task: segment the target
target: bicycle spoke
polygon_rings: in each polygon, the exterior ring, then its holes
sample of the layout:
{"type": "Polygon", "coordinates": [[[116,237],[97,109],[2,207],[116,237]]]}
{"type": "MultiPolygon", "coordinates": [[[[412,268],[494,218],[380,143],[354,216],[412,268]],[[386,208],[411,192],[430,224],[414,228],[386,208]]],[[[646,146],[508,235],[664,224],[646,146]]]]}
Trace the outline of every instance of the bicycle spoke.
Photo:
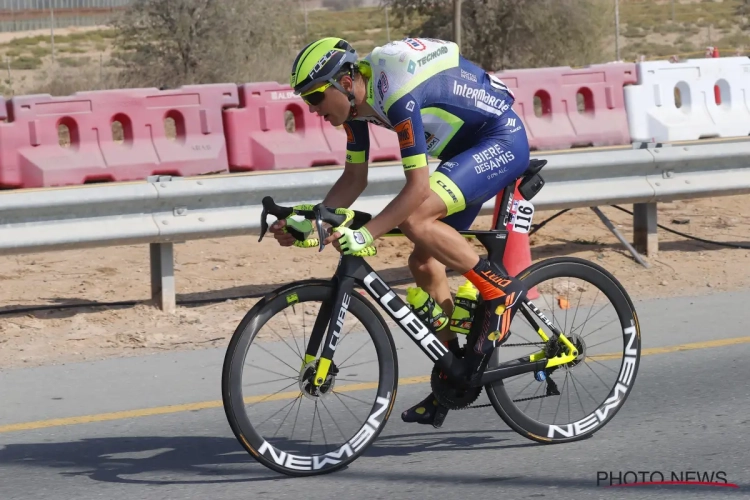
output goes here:
{"type": "Polygon", "coordinates": [[[579,295],[578,300],[571,324],[571,334],[573,331],[573,325],[575,325],[575,320],[577,316],[577,312],[580,306],[582,297],[583,297],[583,291],[584,293],[583,287],[581,287],[579,295]]]}
{"type": "MultiPolygon", "coordinates": [[[[568,419],[569,423],[571,421],[570,406],[570,392],[568,391],[566,392],[567,396],[568,415],[568,419]]],[[[568,380],[568,372],[566,372],[566,376],[565,380],[566,384],[568,380]]]]}
{"type": "MultiPolygon", "coordinates": [[[[320,424],[321,430],[323,437],[325,445],[325,451],[327,454],[329,448],[327,439],[322,421],[321,415],[321,411],[317,411],[318,420],[320,424]]],[[[321,405],[323,400],[319,399],[320,400],[316,400],[316,411],[318,402],[321,402],[321,405]]]]}
{"type": "MultiPolygon", "coordinates": [[[[591,310],[592,310],[600,291],[600,290],[597,289],[597,294],[592,302],[586,319],[582,325],[580,327],[573,330],[574,331],[579,329],[585,327],[585,326],[591,318],[591,310]]],[[[593,316],[595,316],[605,308],[607,304],[606,304],[602,306],[602,308],[593,316]]]]}
{"type": "Polygon", "coordinates": [[[345,393],[336,391],[334,391],[333,390],[334,394],[346,397],[352,399],[368,406],[372,404],[372,402],[369,402],[363,401],[357,398],[345,393]]]}
{"type": "Polygon", "coordinates": [[[343,335],[341,337],[338,343],[337,344],[337,348],[340,347],[343,341],[351,332],[356,324],[357,323],[352,323],[352,327],[351,325],[348,331],[343,335]]]}
{"type": "Polygon", "coordinates": [[[349,407],[341,398],[339,394],[341,394],[334,391],[332,391],[334,395],[349,412],[350,414],[356,418],[358,418],[352,411],[349,407]]]}
{"type": "Polygon", "coordinates": [[[619,373],[615,370],[609,367],[594,359],[592,359],[590,360],[594,363],[596,363],[611,371],[617,375],[619,376],[619,373]]]}
{"type": "Polygon", "coordinates": [[[617,340],[622,340],[619,338],[615,337],[615,338],[598,343],[590,346],[587,346],[587,350],[589,350],[597,346],[601,345],[617,340]]]}
{"type": "MultiPolygon", "coordinates": [[[[555,414],[553,418],[553,422],[557,422],[557,418],[559,411],[560,405],[562,401],[562,397],[561,397],[559,398],[558,399],[558,403],[556,409],[555,414]]],[[[567,376],[565,380],[564,382],[567,381],[567,376]]],[[[565,383],[563,386],[563,391],[564,389],[564,387],[565,383]]]]}
{"type": "MultiPolygon", "coordinates": [[[[594,402],[595,405],[598,405],[599,402],[591,394],[582,383],[581,385],[582,389],[585,391],[594,402]]],[[[571,371],[571,379],[574,380],[575,380],[573,373],[571,371]]]]}
{"type": "Polygon", "coordinates": [[[297,370],[287,363],[279,358],[279,357],[275,355],[266,349],[260,344],[259,343],[257,347],[258,347],[285,365],[291,369],[296,372],[298,372],[298,370],[297,370]]]}
{"type": "Polygon", "coordinates": [[[347,361],[366,345],[368,344],[368,340],[370,340],[369,338],[365,340],[365,343],[356,350],[343,361],[342,362],[342,363],[346,363],[346,361],[347,361]]]}
{"type": "Polygon", "coordinates": [[[299,402],[298,409],[300,405],[301,407],[301,403],[303,396],[301,392],[295,400],[294,398],[292,406],[287,414],[284,418],[281,423],[272,437],[276,437],[276,435],[281,428],[282,428],[284,423],[294,407],[299,402]]]}
{"type": "Polygon", "coordinates": [[[306,338],[306,323],[305,319],[306,313],[306,309],[305,307],[306,303],[302,303],[304,304],[301,304],[302,312],[302,321],[303,325],[302,329],[303,337],[303,345],[305,349],[305,353],[308,347],[308,346],[306,338]]]}
{"type": "Polygon", "coordinates": [[[261,402],[265,401],[275,395],[283,392],[290,387],[297,384],[297,381],[295,380],[296,381],[286,386],[272,394],[267,395],[262,399],[254,402],[253,404],[261,403],[261,402]]]}
{"type": "Polygon", "coordinates": [[[246,366],[248,366],[254,368],[283,377],[291,379],[296,379],[297,375],[291,377],[287,375],[282,374],[267,368],[260,367],[253,364],[247,364],[246,362],[246,366]]]}
{"type": "MultiPolygon", "coordinates": [[[[302,395],[301,392],[297,397],[290,402],[281,407],[281,408],[272,414],[260,423],[256,425],[259,427],[282,411],[288,406],[292,407],[300,397],[301,399],[302,395]]],[[[283,425],[283,420],[282,423],[283,425]]],[[[278,433],[278,428],[277,431],[278,433]]]]}
{"type": "MultiPolygon", "coordinates": [[[[568,307],[565,308],[565,317],[564,321],[565,327],[566,328],[567,328],[567,323],[568,311],[570,303],[569,299],[570,285],[570,277],[568,277],[567,284],[565,300],[568,307]]],[[[566,329],[563,332],[567,331],[566,329]]]]}
{"type": "MultiPolygon", "coordinates": [[[[554,316],[554,307],[550,307],[550,306],[545,294],[540,294],[544,301],[547,306],[547,309],[552,311],[552,322],[556,324],[558,329],[560,329],[560,331],[565,331],[561,329],[560,328],[559,321],[556,320],[554,316]]],[[[554,286],[552,290],[554,296],[554,286]]],[[[554,297],[553,299],[553,304],[554,302],[554,297]]]]}
{"type": "MultiPolygon", "coordinates": [[[[532,380],[520,391],[516,393],[516,396],[520,395],[524,391],[531,385],[535,382],[536,382],[536,379],[532,378],[532,380]]],[[[507,382],[511,379],[507,379],[505,382],[507,385],[507,382]]],[[[522,374],[525,375],[529,375],[527,374],[522,374]]]]}
{"type": "MultiPolygon", "coordinates": [[[[300,399],[300,403],[297,407],[297,412],[295,416],[295,420],[293,425],[292,432],[289,440],[293,440],[294,432],[295,432],[302,404],[302,399],[300,399]]],[[[299,396],[302,396],[301,392],[299,396]]]]}
{"type": "MultiPolygon", "coordinates": [[[[297,342],[296,338],[293,334],[295,330],[293,329],[289,320],[288,315],[285,308],[285,310],[283,310],[286,321],[289,328],[289,331],[292,335],[292,339],[294,340],[295,347],[297,348],[296,351],[300,358],[304,360],[304,357],[297,342]]],[[[294,312],[294,305],[292,305],[293,309],[294,312]]]]}
{"type": "Polygon", "coordinates": [[[572,385],[575,391],[582,411],[582,415],[586,416],[586,412],[583,406],[583,404],[580,397],[575,380],[573,376],[572,372],[569,372],[572,385]]]}
{"type": "MultiPolygon", "coordinates": [[[[540,383],[536,390],[532,396],[533,397],[535,397],[541,389],[544,386],[541,384],[540,383]]],[[[528,407],[531,403],[531,399],[530,401],[528,401],[526,406],[524,409],[524,413],[528,407]]]]}
{"type": "Polygon", "coordinates": [[[582,338],[586,339],[585,338],[609,325],[618,321],[618,318],[614,318],[614,319],[602,326],[586,335],[582,336],[582,338]]]}
{"type": "Polygon", "coordinates": [[[339,370],[342,370],[346,368],[350,368],[372,363],[376,363],[379,361],[377,359],[364,362],[343,366],[338,366],[339,370]]]}
{"type": "Polygon", "coordinates": [[[274,330],[271,326],[267,324],[268,328],[278,337],[280,341],[290,349],[295,355],[301,359],[303,359],[303,358],[300,353],[293,348],[274,330]]]}
{"type": "Polygon", "coordinates": [[[326,411],[339,432],[344,440],[345,441],[348,439],[344,434],[340,427],[325,403],[325,399],[320,399],[320,401],[326,411]]]}
{"type": "Polygon", "coordinates": [[[250,387],[263,384],[267,384],[284,380],[295,379],[297,378],[293,377],[283,377],[285,378],[258,382],[247,384],[243,384],[243,387],[250,387]]]}
{"type": "Polygon", "coordinates": [[[604,385],[605,389],[609,389],[608,385],[604,382],[598,374],[593,370],[589,364],[590,363],[584,363],[585,366],[600,380],[603,385],[604,385]]]}
{"type": "Polygon", "coordinates": [[[311,455],[312,437],[314,429],[315,417],[317,413],[317,400],[316,400],[314,405],[313,422],[310,429],[310,436],[308,442],[308,455],[311,455]]]}

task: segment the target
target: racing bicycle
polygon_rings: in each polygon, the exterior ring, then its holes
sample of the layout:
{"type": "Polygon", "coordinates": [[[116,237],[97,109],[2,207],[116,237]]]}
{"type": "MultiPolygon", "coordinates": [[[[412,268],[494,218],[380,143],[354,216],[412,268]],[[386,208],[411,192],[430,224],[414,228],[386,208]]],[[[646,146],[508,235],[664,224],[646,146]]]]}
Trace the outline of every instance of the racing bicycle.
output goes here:
{"type": "MultiPolygon", "coordinates": [[[[222,375],[223,406],[231,428],[238,441],[258,462],[277,472],[294,476],[316,475],[340,470],[361,456],[380,435],[394,407],[398,383],[428,382],[442,411],[491,406],[511,429],[530,440],[547,444],[571,442],[592,436],[613,419],[631,393],[641,357],[640,329],[634,305],[621,283],[604,268],[587,260],[571,257],[549,257],[517,273],[529,291],[513,320],[509,341],[494,349],[477,371],[467,369],[466,353],[477,340],[482,321],[473,321],[461,352],[450,352],[437,338],[433,326],[421,321],[396,291],[365,260],[378,252],[372,245],[353,255],[341,255],[331,280],[301,279],[268,293],[247,312],[233,334],[225,356],[222,375]],[[398,325],[425,355],[432,366],[431,376],[398,378],[401,367],[409,374],[424,373],[424,367],[415,362],[399,365],[391,325],[398,325]],[[593,335],[608,327],[612,332],[607,340],[595,341],[593,335]],[[490,403],[474,405],[484,389],[490,403]],[[360,353],[366,360],[355,363],[349,360],[360,353]],[[342,425],[340,419],[353,417],[354,424],[342,425]],[[390,325],[379,310],[390,318],[390,325]]],[[[547,161],[532,159],[526,171],[503,189],[496,229],[459,231],[467,238],[475,238],[487,250],[487,258],[501,267],[510,231],[528,232],[534,211],[531,200],[545,184],[540,172],[547,161]]],[[[307,234],[292,222],[287,225],[299,247],[323,249],[327,226],[359,228],[370,220],[370,213],[316,204],[282,207],[266,196],[262,201],[260,242],[268,228],[267,215],[293,222],[295,216],[315,223],[307,234]]],[[[479,297],[475,318],[484,318],[484,304],[479,297]]]]}

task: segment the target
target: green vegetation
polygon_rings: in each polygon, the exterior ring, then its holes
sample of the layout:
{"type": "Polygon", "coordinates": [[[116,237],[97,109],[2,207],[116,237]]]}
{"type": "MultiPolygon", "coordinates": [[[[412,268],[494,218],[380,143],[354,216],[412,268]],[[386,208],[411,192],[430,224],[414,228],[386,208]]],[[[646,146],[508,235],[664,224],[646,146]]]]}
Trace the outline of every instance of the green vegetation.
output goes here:
{"type": "Polygon", "coordinates": [[[620,4],[621,34],[623,43],[622,57],[627,60],[634,60],[641,54],[650,59],[674,55],[685,57],[700,57],[707,46],[718,46],[721,53],[733,53],[738,50],[750,51],[750,37],[748,31],[749,4],[747,0],[703,0],[699,2],[692,2],[677,0],[673,4],[668,0],[621,0],[620,4]]]}
{"type": "Polygon", "coordinates": [[[56,61],[63,67],[82,67],[88,65],[91,61],[91,57],[61,57],[56,61]]]}
{"type": "Polygon", "coordinates": [[[42,65],[42,61],[39,57],[21,56],[10,61],[10,68],[18,70],[32,70],[40,68],[42,65]]]}
{"type": "Polygon", "coordinates": [[[374,7],[334,12],[319,10],[308,12],[308,34],[306,42],[327,36],[339,36],[346,39],[356,47],[358,52],[363,56],[371,52],[373,48],[389,42],[388,35],[390,30],[390,40],[397,40],[409,36],[419,35],[411,30],[419,25],[421,18],[415,15],[409,26],[397,26],[392,12],[389,13],[389,30],[386,30],[385,9],[374,7]]]}

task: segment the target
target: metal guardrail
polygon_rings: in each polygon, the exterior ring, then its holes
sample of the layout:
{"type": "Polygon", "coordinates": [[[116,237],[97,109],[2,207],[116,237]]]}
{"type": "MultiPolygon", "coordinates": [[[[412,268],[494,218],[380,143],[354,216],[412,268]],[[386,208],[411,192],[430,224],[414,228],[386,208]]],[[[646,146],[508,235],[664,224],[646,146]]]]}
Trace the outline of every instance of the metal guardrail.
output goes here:
{"type": "MultiPolygon", "coordinates": [[[[319,169],[183,178],[160,177],[141,182],[11,191],[0,193],[0,255],[80,248],[150,243],[152,247],[152,290],[165,309],[174,309],[174,293],[171,243],[194,239],[223,237],[250,233],[259,228],[261,198],[270,194],[279,204],[314,203],[321,201],[341,173],[341,167],[319,169]]],[[[661,201],[750,193],[750,141],[704,144],[666,145],[662,147],[611,148],[607,150],[533,154],[549,161],[542,174],[547,184],[532,202],[539,209],[556,209],[618,204],[654,204],[661,201]]],[[[405,184],[401,165],[370,166],[367,188],[353,208],[377,214],[405,184]]],[[[655,227],[656,210],[643,211],[652,221],[639,221],[638,227],[655,227]]],[[[494,207],[494,198],[483,206],[482,213],[491,213],[494,207]]],[[[434,170],[438,163],[432,162],[429,169],[434,170]]]]}

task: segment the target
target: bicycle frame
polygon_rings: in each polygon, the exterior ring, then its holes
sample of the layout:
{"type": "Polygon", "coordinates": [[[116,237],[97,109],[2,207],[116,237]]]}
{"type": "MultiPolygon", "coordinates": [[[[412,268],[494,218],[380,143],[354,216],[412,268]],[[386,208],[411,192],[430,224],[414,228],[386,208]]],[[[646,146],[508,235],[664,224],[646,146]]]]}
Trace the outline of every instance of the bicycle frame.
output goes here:
{"type": "MultiPolygon", "coordinates": [[[[362,257],[342,255],[332,280],[336,283],[336,293],[333,303],[324,303],[314,324],[305,354],[305,364],[314,361],[325,331],[325,342],[314,379],[314,384],[320,387],[326,380],[338,342],[355,285],[363,288],[418,346],[436,364],[454,381],[465,381],[466,366],[463,359],[457,358],[438,339],[432,326],[424,323],[380,277],[362,257]]],[[[468,383],[472,386],[481,386],[523,373],[539,371],[573,361],[578,355],[576,348],[542,313],[531,301],[525,299],[524,304],[553,331],[551,340],[543,331],[529,311],[522,306],[522,313],[544,341],[559,340],[567,347],[567,353],[548,359],[543,350],[530,356],[509,361],[483,372],[468,383]]],[[[459,231],[462,235],[478,238],[488,251],[488,259],[502,268],[502,260],[506,246],[508,234],[507,226],[513,193],[513,184],[504,189],[501,208],[495,229],[491,231],[459,231]]],[[[480,303],[476,317],[484,313],[480,303]]]]}

